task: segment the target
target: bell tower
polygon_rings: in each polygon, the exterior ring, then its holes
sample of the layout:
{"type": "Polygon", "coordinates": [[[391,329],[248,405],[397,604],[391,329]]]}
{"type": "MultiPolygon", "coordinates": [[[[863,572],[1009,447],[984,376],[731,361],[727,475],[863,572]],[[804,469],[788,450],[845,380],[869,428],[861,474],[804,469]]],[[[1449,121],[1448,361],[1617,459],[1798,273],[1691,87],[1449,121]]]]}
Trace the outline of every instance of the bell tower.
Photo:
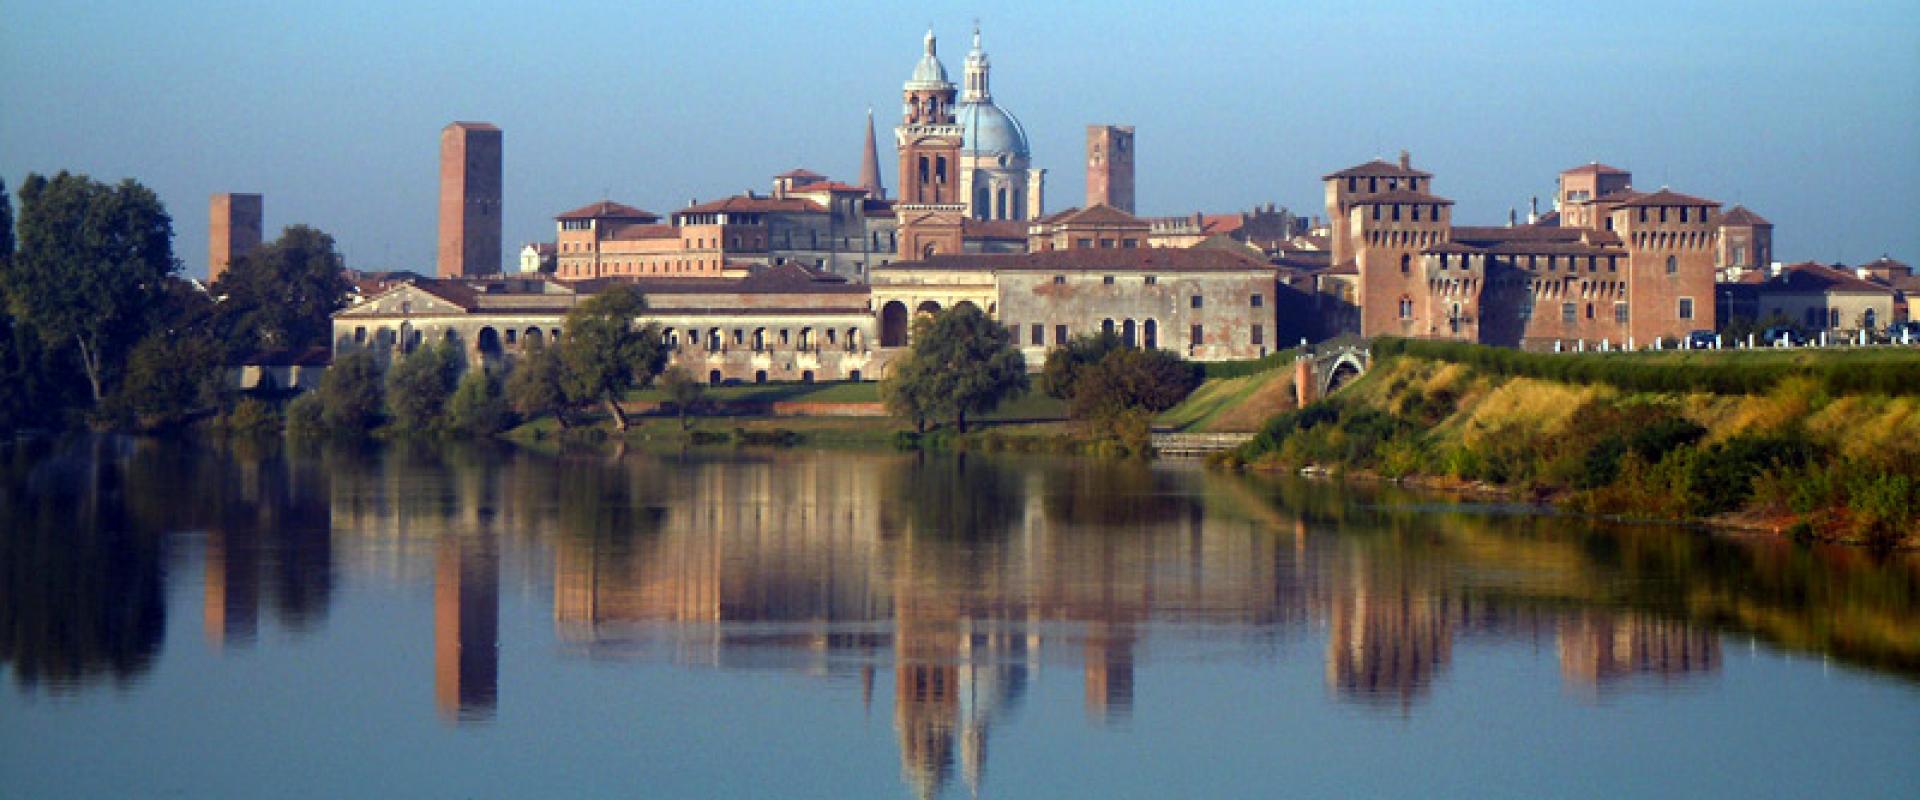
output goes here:
{"type": "Polygon", "coordinates": [[[956,89],[938,59],[934,32],[930,28],[924,39],[924,53],[903,88],[903,122],[896,130],[896,143],[899,155],[899,190],[896,207],[899,219],[900,258],[917,259],[933,254],[958,254],[961,250],[960,227],[966,204],[960,192],[960,153],[963,133],[954,116],[956,89]]]}

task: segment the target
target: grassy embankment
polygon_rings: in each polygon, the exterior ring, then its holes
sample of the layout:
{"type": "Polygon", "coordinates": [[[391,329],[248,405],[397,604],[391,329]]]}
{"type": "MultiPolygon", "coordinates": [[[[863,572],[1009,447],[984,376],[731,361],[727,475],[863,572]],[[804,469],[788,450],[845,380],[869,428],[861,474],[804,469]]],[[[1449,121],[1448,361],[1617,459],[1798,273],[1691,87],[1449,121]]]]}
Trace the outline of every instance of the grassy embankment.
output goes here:
{"type": "Polygon", "coordinates": [[[1331,399],[1269,419],[1254,440],[1222,460],[1259,468],[1296,469],[1309,466],[1445,485],[1486,486],[1523,492],[1594,514],[1697,520],[1790,532],[1798,537],[1912,547],[1920,544],[1920,351],[1898,350],[1550,355],[1474,346],[1392,340],[1377,343],[1374,369],[1331,399]]]}

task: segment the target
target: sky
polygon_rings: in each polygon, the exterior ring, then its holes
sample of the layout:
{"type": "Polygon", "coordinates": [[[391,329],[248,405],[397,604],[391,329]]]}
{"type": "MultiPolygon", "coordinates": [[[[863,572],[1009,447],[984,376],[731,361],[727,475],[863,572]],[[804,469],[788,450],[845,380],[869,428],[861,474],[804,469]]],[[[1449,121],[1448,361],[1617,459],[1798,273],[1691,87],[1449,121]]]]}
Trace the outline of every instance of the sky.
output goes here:
{"type": "MultiPolygon", "coordinates": [[[[856,180],[867,108],[873,108],[884,152],[900,113],[900,93],[931,23],[950,77],[958,81],[975,18],[993,65],[993,97],[1027,127],[1036,166],[1048,168],[1047,207],[1056,210],[1084,202],[1084,126],[1093,122],[1136,125],[1138,212],[1151,215],[1229,212],[1271,202],[1308,215],[1325,213],[1319,175],[1406,150],[1455,204],[1459,224],[1500,224],[1536,196],[1548,208],[1558,171],[1594,160],[1633,170],[1637,189],[1672,189],[1754,209],[1774,222],[1777,258],[1856,264],[1885,254],[1920,263],[1920,0],[1867,2],[1357,3],[817,3],[327,2],[0,2],[0,174],[11,191],[31,172],[78,171],[102,180],[135,179],[156,191],[175,218],[175,251],[190,276],[206,273],[208,196],[221,191],[264,193],[268,237],[295,223],[333,233],[350,267],[433,270],[439,130],[451,120],[489,120],[505,130],[504,261],[513,262],[520,243],[553,239],[553,214],[606,198],[665,214],[689,201],[770,188],[771,175],[797,166],[856,180]]],[[[891,152],[881,153],[886,186],[896,186],[891,152]]]]}

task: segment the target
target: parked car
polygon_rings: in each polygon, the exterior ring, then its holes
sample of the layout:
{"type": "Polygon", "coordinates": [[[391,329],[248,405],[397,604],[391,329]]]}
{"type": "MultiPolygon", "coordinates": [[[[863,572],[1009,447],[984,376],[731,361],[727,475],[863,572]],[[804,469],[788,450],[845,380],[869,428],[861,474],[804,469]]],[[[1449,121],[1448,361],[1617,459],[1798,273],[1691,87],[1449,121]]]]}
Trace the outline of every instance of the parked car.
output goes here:
{"type": "Polygon", "coordinates": [[[1886,329],[1885,333],[1888,341],[1893,344],[1907,344],[1920,345],[1920,321],[1907,321],[1890,324],[1886,329]]]}
{"type": "Polygon", "coordinates": [[[1777,326],[1767,328],[1760,336],[1761,342],[1768,346],[1781,346],[1798,347],[1807,345],[1807,339],[1796,330],[1790,327],[1777,326]]]}
{"type": "Polygon", "coordinates": [[[1708,330],[1695,330],[1686,335],[1685,344],[1686,349],[1713,349],[1719,344],[1719,337],[1715,332],[1708,330]]]}

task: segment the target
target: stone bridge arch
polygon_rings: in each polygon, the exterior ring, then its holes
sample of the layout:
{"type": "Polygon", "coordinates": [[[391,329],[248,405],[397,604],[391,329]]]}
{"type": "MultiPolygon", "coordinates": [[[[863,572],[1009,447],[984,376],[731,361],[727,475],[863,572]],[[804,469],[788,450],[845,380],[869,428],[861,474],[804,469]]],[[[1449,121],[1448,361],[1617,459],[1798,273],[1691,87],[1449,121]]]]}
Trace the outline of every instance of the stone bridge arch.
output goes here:
{"type": "Polygon", "coordinates": [[[1306,352],[1295,359],[1295,384],[1297,405],[1302,407],[1328,396],[1364,374],[1370,366],[1371,358],[1369,349],[1363,345],[1347,345],[1306,352]]]}

